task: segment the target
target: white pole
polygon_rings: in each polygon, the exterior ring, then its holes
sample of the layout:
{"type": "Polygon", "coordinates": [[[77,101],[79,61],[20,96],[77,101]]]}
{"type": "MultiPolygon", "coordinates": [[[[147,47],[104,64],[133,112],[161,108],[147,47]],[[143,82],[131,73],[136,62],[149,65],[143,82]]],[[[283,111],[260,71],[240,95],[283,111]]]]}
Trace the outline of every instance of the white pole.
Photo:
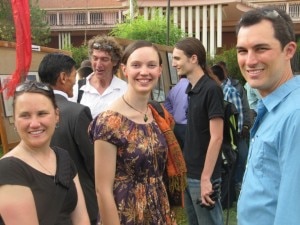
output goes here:
{"type": "Polygon", "coordinates": [[[132,11],[134,11],[133,6],[133,0],[129,0],[129,9],[130,19],[132,20],[134,16],[134,12],[132,11]]]}

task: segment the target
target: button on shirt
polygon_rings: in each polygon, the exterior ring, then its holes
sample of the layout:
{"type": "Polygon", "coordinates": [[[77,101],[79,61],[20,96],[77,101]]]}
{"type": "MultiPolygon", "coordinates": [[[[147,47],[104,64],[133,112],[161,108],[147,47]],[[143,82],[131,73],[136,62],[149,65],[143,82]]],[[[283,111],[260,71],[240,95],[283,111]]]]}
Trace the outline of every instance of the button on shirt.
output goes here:
{"type": "Polygon", "coordinates": [[[251,132],[251,140],[247,165],[238,204],[238,225],[300,225],[300,215],[298,205],[300,201],[300,99],[300,76],[296,76],[282,85],[273,92],[264,98],[260,103],[259,108],[264,110],[258,112],[257,118],[251,132]]]}

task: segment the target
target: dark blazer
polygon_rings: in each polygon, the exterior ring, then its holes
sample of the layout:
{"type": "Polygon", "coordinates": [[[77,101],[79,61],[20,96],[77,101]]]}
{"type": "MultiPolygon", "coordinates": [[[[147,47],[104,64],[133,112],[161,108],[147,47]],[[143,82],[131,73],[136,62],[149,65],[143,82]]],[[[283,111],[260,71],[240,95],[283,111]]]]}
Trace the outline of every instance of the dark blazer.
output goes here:
{"type": "Polygon", "coordinates": [[[59,123],[55,131],[51,141],[51,146],[57,146],[67,150],[74,162],[78,170],[79,179],[82,187],[89,216],[94,225],[97,221],[98,213],[97,199],[95,191],[94,166],[94,147],[88,136],[87,130],[92,118],[91,113],[89,108],[80,104],[68,101],[65,97],[59,94],[55,94],[56,102],[60,111],[60,116],[59,123]]]}

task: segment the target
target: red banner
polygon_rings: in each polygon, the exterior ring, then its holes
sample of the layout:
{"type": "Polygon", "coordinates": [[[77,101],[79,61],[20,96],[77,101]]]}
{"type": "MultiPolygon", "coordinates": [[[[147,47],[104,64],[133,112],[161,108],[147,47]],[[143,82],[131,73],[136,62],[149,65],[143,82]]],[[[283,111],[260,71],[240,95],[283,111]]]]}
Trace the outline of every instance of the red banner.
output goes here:
{"type": "Polygon", "coordinates": [[[30,17],[30,13],[29,0],[11,0],[12,7],[12,11],[14,20],[16,35],[16,69],[10,78],[11,78],[9,82],[3,89],[7,88],[7,98],[13,95],[16,87],[19,83],[25,79],[30,68],[32,56],[31,43],[31,38],[30,17]]]}

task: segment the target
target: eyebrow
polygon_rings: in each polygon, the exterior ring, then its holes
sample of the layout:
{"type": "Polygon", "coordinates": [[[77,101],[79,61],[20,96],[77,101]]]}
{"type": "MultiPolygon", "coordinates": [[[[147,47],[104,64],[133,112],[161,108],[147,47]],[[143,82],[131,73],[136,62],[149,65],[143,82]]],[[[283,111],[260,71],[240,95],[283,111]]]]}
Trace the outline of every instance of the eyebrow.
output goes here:
{"type": "MultiPolygon", "coordinates": [[[[146,62],[147,64],[152,63],[159,64],[159,62],[155,60],[151,60],[146,62]]],[[[130,62],[131,64],[136,63],[144,63],[144,62],[137,60],[132,61],[130,62]]]]}
{"type": "MultiPolygon", "coordinates": [[[[252,48],[268,47],[270,47],[270,45],[266,43],[259,43],[261,44],[257,44],[251,47],[252,48]]],[[[240,46],[239,47],[237,44],[236,49],[246,49],[246,47],[240,46]]]]}

